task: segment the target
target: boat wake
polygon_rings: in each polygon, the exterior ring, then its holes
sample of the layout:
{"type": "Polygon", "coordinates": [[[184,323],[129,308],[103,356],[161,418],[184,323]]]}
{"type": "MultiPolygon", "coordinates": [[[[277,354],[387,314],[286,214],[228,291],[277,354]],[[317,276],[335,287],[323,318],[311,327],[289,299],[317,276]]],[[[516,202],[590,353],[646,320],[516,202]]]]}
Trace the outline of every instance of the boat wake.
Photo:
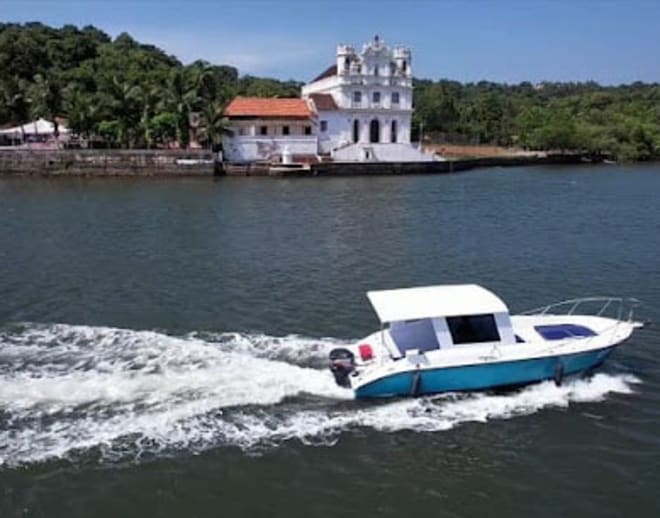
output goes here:
{"type": "Polygon", "coordinates": [[[139,331],[87,326],[23,324],[0,329],[0,467],[61,459],[106,462],[147,459],[182,451],[195,452],[218,446],[236,446],[253,453],[296,438],[306,444],[334,444],[342,433],[364,427],[386,432],[404,430],[427,432],[446,430],[465,422],[504,418],[531,413],[550,406],[568,406],[571,402],[601,401],[610,392],[629,393],[638,380],[630,375],[598,374],[589,380],[576,380],[559,387],[544,383],[501,395],[489,394],[443,395],[430,398],[376,402],[354,402],[350,391],[337,387],[325,364],[328,352],[343,342],[335,339],[314,339],[297,336],[273,337],[256,334],[224,333],[195,333],[179,337],[151,331],[139,331]]]}

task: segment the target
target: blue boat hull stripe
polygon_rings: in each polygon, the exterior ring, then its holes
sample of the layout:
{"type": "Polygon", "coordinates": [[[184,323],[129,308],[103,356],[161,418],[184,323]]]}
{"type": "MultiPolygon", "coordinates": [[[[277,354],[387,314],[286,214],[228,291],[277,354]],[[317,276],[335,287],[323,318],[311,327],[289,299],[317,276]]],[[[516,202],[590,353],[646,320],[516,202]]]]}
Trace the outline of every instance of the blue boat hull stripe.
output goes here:
{"type": "Polygon", "coordinates": [[[451,391],[482,390],[505,386],[527,384],[556,378],[557,366],[561,363],[563,376],[571,375],[589,370],[601,364],[613,350],[614,346],[578,353],[523,360],[487,363],[453,367],[442,367],[433,369],[415,370],[389,375],[356,388],[355,393],[358,398],[405,396],[411,395],[411,386],[418,389],[418,395],[429,394],[451,391]],[[414,379],[417,374],[420,379],[414,379]]]}

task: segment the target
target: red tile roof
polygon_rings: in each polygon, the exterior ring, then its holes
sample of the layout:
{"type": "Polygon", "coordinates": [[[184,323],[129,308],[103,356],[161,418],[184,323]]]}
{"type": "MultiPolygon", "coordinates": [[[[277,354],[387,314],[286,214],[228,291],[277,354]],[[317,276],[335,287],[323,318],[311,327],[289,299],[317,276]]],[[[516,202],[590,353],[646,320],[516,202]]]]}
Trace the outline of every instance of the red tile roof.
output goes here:
{"type": "Polygon", "coordinates": [[[337,110],[338,107],[333,98],[331,94],[324,94],[316,93],[309,96],[312,100],[315,106],[317,111],[328,111],[337,110]]]}
{"type": "Polygon", "coordinates": [[[235,97],[225,109],[224,114],[229,117],[263,117],[310,118],[312,114],[309,107],[304,99],[294,98],[271,98],[249,97],[235,97]]]}

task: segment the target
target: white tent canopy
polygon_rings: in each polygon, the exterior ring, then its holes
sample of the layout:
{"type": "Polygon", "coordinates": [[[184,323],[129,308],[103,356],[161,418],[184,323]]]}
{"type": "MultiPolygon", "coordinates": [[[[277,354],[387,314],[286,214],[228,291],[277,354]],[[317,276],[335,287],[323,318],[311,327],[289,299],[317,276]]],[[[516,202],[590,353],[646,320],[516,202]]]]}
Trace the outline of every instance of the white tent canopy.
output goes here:
{"type": "Polygon", "coordinates": [[[502,300],[490,291],[478,285],[470,284],[468,285],[443,285],[367,292],[367,295],[381,322],[386,323],[408,320],[449,316],[470,315],[496,313],[508,313],[508,308],[502,300]]]}
{"type": "MultiPolygon", "coordinates": [[[[42,118],[36,120],[20,126],[0,130],[0,135],[4,135],[17,138],[20,138],[24,135],[52,135],[55,131],[55,126],[52,122],[42,118]]],[[[58,127],[59,135],[68,134],[71,130],[60,124],[58,127]]]]}

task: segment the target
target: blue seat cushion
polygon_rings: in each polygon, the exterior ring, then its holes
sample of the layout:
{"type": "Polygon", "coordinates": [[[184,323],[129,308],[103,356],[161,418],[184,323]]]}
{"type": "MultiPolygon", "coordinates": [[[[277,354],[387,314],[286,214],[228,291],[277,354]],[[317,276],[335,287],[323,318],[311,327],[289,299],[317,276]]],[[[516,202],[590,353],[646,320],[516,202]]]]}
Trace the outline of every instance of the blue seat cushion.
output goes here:
{"type": "Polygon", "coordinates": [[[587,327],[575,324],[554,324],[550,325],[543,325],[535,326],[535,330],[546,340],[560,340],[568,338],[580,338],[596,336],[595,332],[587,327]]]}

